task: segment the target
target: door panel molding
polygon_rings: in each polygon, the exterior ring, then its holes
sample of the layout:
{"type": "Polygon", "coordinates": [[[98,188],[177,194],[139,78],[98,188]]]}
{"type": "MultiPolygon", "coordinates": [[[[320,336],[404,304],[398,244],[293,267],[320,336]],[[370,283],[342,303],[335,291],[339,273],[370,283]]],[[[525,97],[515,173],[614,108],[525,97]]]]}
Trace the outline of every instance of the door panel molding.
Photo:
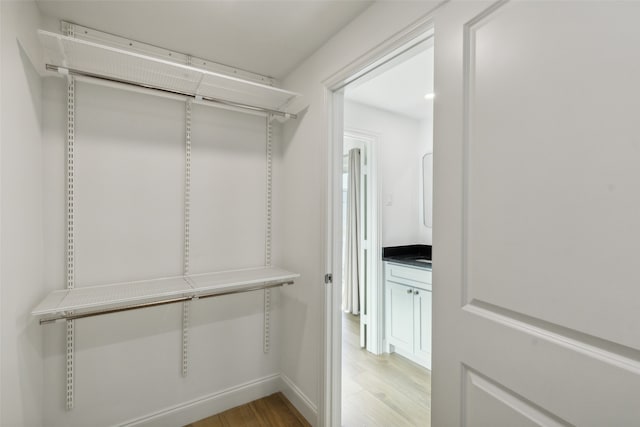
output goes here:
{"type": "Polygon", "coordinates": [[[509,425],[528,426],[567,427],[572,425],[520,395],[463,364],[463,383],[462,400],[463,404],[462,411],[463,426],[488,426],[509,425]]]}
{"type": "Polygon", "coordinates": [[[539,339],[551,341],[556,344],[622,369],[628,370],[630,374],[640,375],[640,351],[609,341],[536,318],[485,302],[478,300],[473,300],[463,307],[464,311],[472,315],[481,317],[500,324],[506,327],[512,328],[531,335],[539,339]]]}
{"type": "Polygon", "coordinates": [[[473,129],[471,123],[474,88],[476,45],[476,30],[485,24],[489,17],[506,4],[509,0],[499,0],[481,12],[463,26],[463,144],[462,148],[463,160],[462,170],[463,174],[462,180],[463,184],[462,195],[462,212],[463,216],[462,233],[463,244],[462,251],[462,306],[470,302],[469,291],[468,268],[469,250],[468,246],[469,216],[469,197],[470,179],[469,175],[470,155],[470,141],[473,129]]]}
{"type": "Polygon", "coordinates": [[[638,214],[640,205],[637,132],[637,112],[640,108],[640,85],[635,77],[640,70],[638,21],[640,5],[622,2],[451,2],[436,18],[436,86],[434,154],[439,160],[434,169],[434,262],[434,322],[433,425],[548,425],[611,426],[636,425],[640,419],[640,334],[640,289],[637,285],[638,214]],[[588,87],[603,87],[603,91],[592,94],[588,87]],[[490,423],[512,419],[513,423],[490,423]]]}
{"type": "MultiPolygon", "coordinates": [[[[640,36],[627,28],[638,19],[620,18],[624,11],[608,9],[598,3],[577,6],[574,22],[564,26],[571,6],[500,0],[490,6],[463,25],[463,181],[462,307],[475,299],[595,337],[640,350],[637,313],[640,309],[640,287],[630,285],[636,272],[638,228],[636,220],[640,194],[631,187],[640,177],[635,160],[640,152],[626,141],[636,129],[624,127],[634,120],[629,112],[638,107],[634,78],[610,70],[640,68],[638,63],[627,63],[635,54],[640,36]],[[546,53],[564,38],[580,40],[579,36],[563,37],[565,32],[583,35],[600,23],[599,12],[618,18],[621,35],[609,30],[583,39],[591,47],[598,41],[619,53],[612,63],[590,63],[593,48],[575,48],[569,55],[546,53]],[[592,85],[610,85],[618,94],[619,107],[603,110],[597,118],[588,107],[592,94],[578,91],[584,83],[571,83],[581,78],[589,80],[592,85]],[[503,53],[488,47],[498,37],[518,40],[518,46],[503,42],[503,53]],[[537,19],[546,18],[544,33],[526,22],[530,14],[537,19]],[[556,121],[551,113],[554,102],[564,106],[556,121]],[[536,58],[548,56],[556,61],[549,66],[536,58]],[[593,135],[601,128],[607,139],[601,140],[593,135]],[[508,82],[506,69],[519,71],[508,82]],[[605,307],[619,307],[602,317],[605,307]],[[625,81],[628,92],[614,86],[625,81]],[[556,69],[568,81],[553,76],[556,69]],[[489,75],[494,69],[501,79],[489,75]],[[519,127],[510,120],[522,121],[519,127]],[[574,309],[567,312],[568,301],[574,309]]],[[[628,15],[639,12],[640,8],[625,5],[628,15]]]]}
{"type": "Polygon", "coordinates": [[[628,364],[606,363],[588,351],[577,351],[576,347],[564,341],[531,332],[530,326],[516,328],[463,309],[461,320],[466,329],[463,333],[462,348],[463,356],[459,363],[461,367],[467,366],[538,406],[576,426],[619,426],[636,425],[640,415],[640,406],[637,398],[640,394],[640,382],[637,374],[628,364]]]}

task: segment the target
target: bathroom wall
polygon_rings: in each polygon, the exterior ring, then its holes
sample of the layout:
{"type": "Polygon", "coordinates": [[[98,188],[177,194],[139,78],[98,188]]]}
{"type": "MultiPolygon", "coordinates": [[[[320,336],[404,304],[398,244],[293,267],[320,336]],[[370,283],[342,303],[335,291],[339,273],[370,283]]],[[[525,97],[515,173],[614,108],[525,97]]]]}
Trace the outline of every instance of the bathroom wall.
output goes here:
{"type": "Polygon", "coordinates": [[[421,215],[421,185],[422,175],[421,162],[422,156],[430,147],[425,143],[422,122],[412,118],[351,101],[346,101],[344,111],[344,130],[359,130],[376,135],[381,203],[382,246],[395,246],[413,244],[430,244],[431,240],[426,238],[421,215]]]}
{"type": "Polygon", "coordinates": [[[43,278],[43,213],[43,157],[41,133],[42,115],[41,101],[42,87],[36,68],[41,66],[39,47],[35,33],[40,21],[40,15],[33,1],[1,1],[0,6],[1,49],[0,82],[1,99],[0,150],[0,203],[1,207],[0,244],[0,379],[0,425],[9,427],[20,426],[37,427],[43,425],[43,384],[42,339],[40,327],[28,314],[44,293],[43,278]]]}

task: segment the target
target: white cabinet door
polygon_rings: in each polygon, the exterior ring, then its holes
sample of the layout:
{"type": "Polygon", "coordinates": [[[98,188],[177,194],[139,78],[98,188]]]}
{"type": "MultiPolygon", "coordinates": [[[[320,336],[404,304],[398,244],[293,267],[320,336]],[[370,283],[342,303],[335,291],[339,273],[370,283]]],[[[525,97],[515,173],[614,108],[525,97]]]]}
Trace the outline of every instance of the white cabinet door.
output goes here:
{"type": "Polygon", "coordinates": [[[640,422],[640,297],[638,262],[640,235],[640,2],[580,1],[517,1],[492,3],[465,1],[447,3],[435,14],[434,188],[433,269],[434,308],[432,426],[514,426],[518,425],[637,426],[640,422]]]}
{"type": "Polygon", "coordinates": [[[432,292],[420,289],[414,289],[414,354],[427,368],[431,369],[431,335],[432,321],[431,317],[432,313],[432,292]]]}
{"type": "Polygon", "coordinates": [[[396,348],[394,349],[409,353],[413,353],[414,327],[414,301],[413,288],[395,283],[387,281],[387,290],[389,323],[389,333],[388,342],[396,348]]]}

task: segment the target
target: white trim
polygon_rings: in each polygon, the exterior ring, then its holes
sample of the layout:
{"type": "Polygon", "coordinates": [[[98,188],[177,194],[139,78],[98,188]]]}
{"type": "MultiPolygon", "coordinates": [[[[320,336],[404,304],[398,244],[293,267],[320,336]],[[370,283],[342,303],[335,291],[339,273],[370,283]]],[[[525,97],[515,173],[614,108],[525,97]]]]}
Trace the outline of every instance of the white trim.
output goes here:
{"type": "Polygon", "coordinates": [[[323,345],[323,359],[321,376],[322,380],[320,384],[323,391],[319,412],[321,417],[319,426],[341,426],[341,386],[342,364],[341,360],[342,348],[342,318],[341,301],[342,293],[340,287],[335,284],[342,284],[342,220],[341,215],[342,193],[342,163],[343,121],[344,95],[343,91],[332,92],[329,88],[325,86],[325,94],[328,131],[327,138],[330,142],[326,144],[327,150],[327,184],[325,198],[327,204],[326,209],[326,215],[325,245],[327,256],[327,271],[333,272],[333,286],[327,286],[325,292],[323,325],[325,329],[323,345]]]}
{"type": "Polygon", "coordinates": [[[144,426],[153,427],[173,427],[188,424],[232,408],[280,391],[282,383],[281,376],[277,373],[238,385],[173,406],[117,425],[121,427],[140,427],[144,426]]]}
{"type": "Polygon", "coordinates": [[[318,426],[318,408],[302,391],[290,378],[283,374],[281,374],[281,390],[284,395],[312,426],[318,426]]]}
{"type": "Polygon", "coordinates": [[[318,408],[312,401],[292,380],[285,375],[278,373],[241,384],[151,413],[141,417],[118,424],[117,427],[134,427],[151,426],[156,427],[184,425],[206,418],[210,416],[263,397],[281,391],[293,405],[314,427],[318,425],[318,408]]]}
{"type": "Polygon", "coordinates": [[[358,79],[395,56],[403,52],[411,46],[416,45],[430,37],[429,31],[433,31],[433,15],[435,10],[439,9],[442,5],[446,4],[449,0],[443,0],[424,16],[418,19],[407,27],[400,31],[359,57],[343,68],[329,77],[325,79],[322,83],[327,91],[328,102],[330,101],[333,93],[341,90],[348,84],[358,79]]]}
{"type": "Polygon", "coordinates": [[[354,128],[345,128],[343,136],[359,141],[364,148],[367,159],[366,173],[368,177],[367,197],[368,203],[364,209],[368,209],[367,221],[368,239],[367,275],[371,288],[367,295],[367,325],[366,348],[369,352],[378,355],[384,352],[383,342],[384,330],[384,304],[384,294],[382,276],[381,246],[381,230],[380,211],[381,213],[378,156],[378,143],[379,135],[372,132],[358,130],[354,128]]]}
{"type": "MultiPolygon", "coordinates": [[[[3,64],[4,60],[3,59],[6,54],[7,53],[3,52],[0,55],[0,121],[3,116],[2,113],[2,98],[2,87],[4,86],[4,82],[2,74],[4,69],[3,64]]],[[[2,362],[3,356],[3,345],[2,345],[4,333],[0,333],[0,373],[4,365],[2,362]]],[[[2,162],[2,157],[1,152],[4,150],[0,150],[0,201],[3,201],[2,182],[2,172],[1,168],[2,162]]],[[[4,400],[2,398],[2,386],[0,386],[0,424],[3,424],[2,409],[4,400]]],[[[0,289],[0,323],[6,322],[2,314],[2,293],[0,289]]],[[[2,246],[0,243],[0,278],[4,277],[2,273],[3,268],[2,263],[3,258],[2,255],[2,246]]],[[[0,4],[0,22],[2,22],[2,12],[3,8],[0,4]]],[[[0,209],[0,224],[2,224],[2,209],[0,209]]],[[[44,392],[40,392],[39,397],[42,399],[44,392]]],[[[43,351],[42,344],[39,351],[43,351]]],[[[39,407],[41,416],[42,418],[42,411],[39,407]]],[[[42,102],[40,106],[42,109],[42,102]]],[[[42,406],[42,400],[40,401],[42,406]]],[[[42,381],[41,386],[42,388],[42,381]]]]}
{"type": "Polygon", "coordinates": [[[326,171],[327,175],[324,199],[326,203],[325,234],[326,271],[334,274],[333,286],[326,286],[325,291],[323,327],[322,378],[319,410],[321,426],[336,427],[341,426],[341,331],[342,319],[340,305],[341,292],[335,286],[341,282],[341,228],[340,224],[341,200],[336,200],[341,194],[341,189],[337,189],[337,177],[341,178],[342,162],[343,112],[343,88],[349,83],[364,75],[367,71],[375,68],[417,41],[425,38],[426,34],[433,31],[433,12],[448,1],[444,0],[424,16],[358,58],[323,82],[327,131],[326,137],[327,155],[326,171]]]}

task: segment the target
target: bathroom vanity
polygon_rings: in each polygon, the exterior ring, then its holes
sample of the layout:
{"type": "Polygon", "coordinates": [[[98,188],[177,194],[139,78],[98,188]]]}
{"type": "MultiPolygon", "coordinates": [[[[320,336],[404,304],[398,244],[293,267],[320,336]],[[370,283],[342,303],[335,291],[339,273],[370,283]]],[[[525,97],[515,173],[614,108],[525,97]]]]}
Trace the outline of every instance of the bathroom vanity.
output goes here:
{"type": "Polygon", "coordinates": [[[431,370],[432,291],[432,280],[431,247],[426,245],[413,245],[399,247],[383,248],[385,287],[385,314],[386,348],[389,353],[397,353],[431,370]]]}

